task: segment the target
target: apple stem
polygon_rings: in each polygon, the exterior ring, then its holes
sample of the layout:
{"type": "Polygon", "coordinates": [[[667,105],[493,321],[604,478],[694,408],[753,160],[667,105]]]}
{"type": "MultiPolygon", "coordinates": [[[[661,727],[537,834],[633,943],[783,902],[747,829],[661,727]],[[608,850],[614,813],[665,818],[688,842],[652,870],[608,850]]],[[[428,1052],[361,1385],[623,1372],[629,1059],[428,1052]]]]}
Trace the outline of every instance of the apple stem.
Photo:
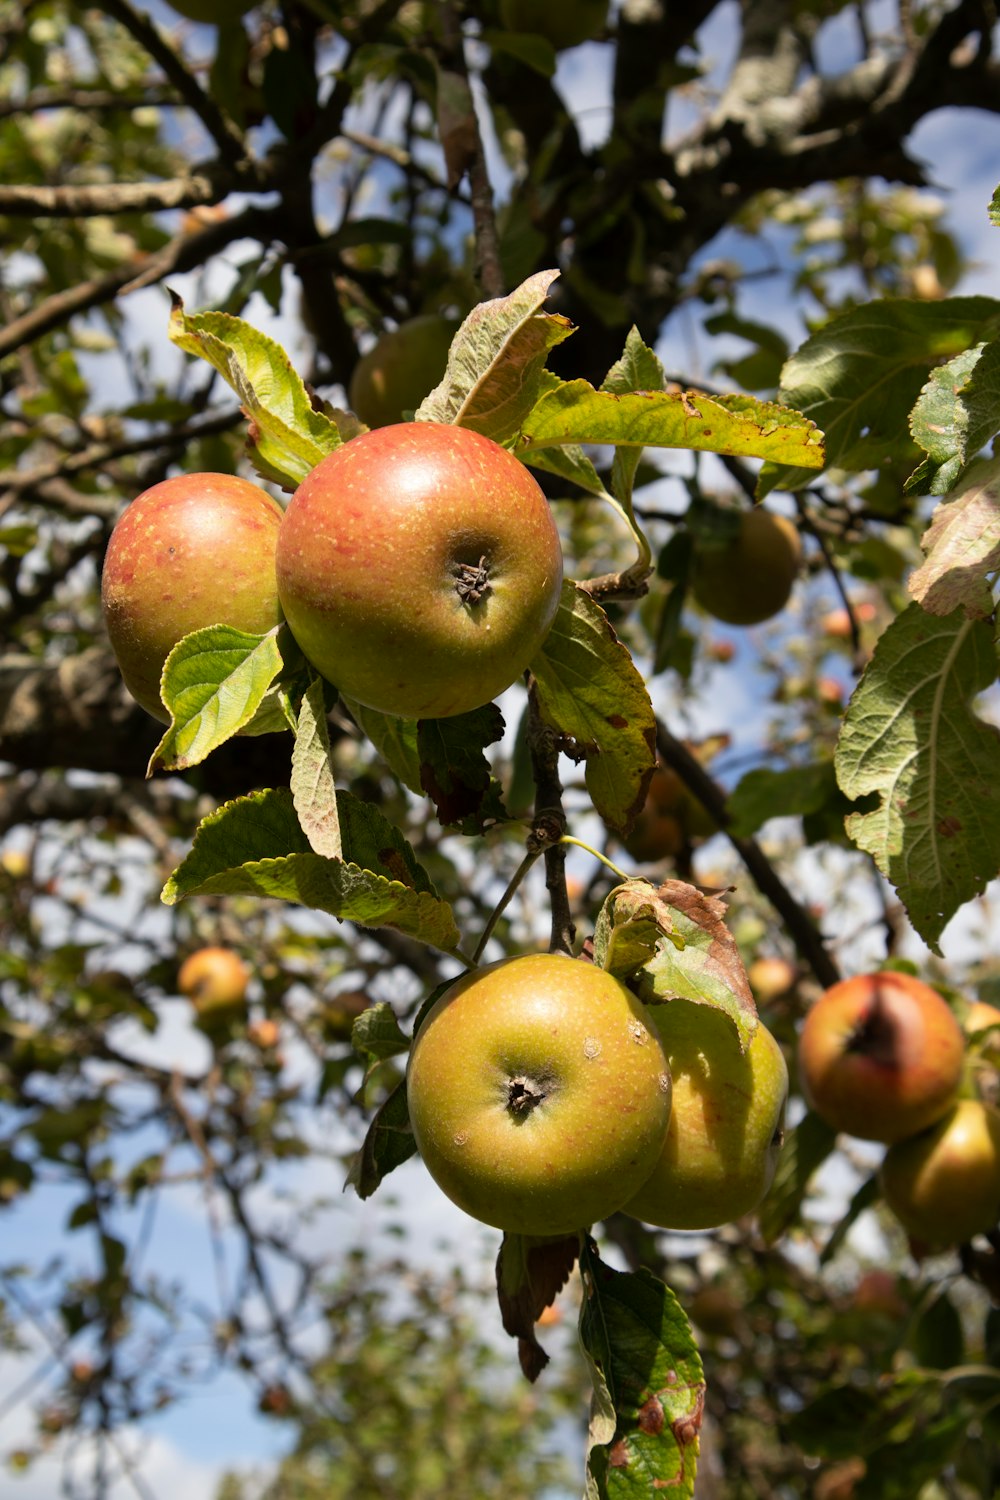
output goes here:
{"type": "Polygon", "coordinates": [[[540,847],[530,851],[525,855],[511,879],[500,900],[488,919],[478,944],[474,952],[471,966],[476,967],[501,916],[530,869],[542,851],[540,847]]]}
{"type": "Polygon", "coordinates": [[[606,856],[582,840],[568,835],[564,835],[559,840],[560,844],[572,845],[580,848],[591,855],[608,868],[621,879],[626,881],[633,878],[615,864],[606,856]]]}

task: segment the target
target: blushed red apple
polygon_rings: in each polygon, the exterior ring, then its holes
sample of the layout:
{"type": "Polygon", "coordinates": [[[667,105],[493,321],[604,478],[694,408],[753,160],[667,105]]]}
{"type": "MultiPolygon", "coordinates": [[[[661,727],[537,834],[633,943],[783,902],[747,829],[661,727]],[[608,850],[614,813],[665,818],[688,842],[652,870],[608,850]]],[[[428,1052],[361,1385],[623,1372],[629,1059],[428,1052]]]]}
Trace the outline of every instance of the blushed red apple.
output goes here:
{"type": "Polygon", "coordinates": [[[145,710],[166,723],[170,717],[160,698],[160,675],[167,656],[184,634],[220,623],[254,634],[263,634],[282,621],[275,572],[275,554],[282,509],[261,487],[229,474],[193,473],[167,479],[141,494],[128,506],[112,532],[102,573],[102,602],[107,632],[127,688],[145,710]]]}
{"type": "Polygon", "coordinates": [[[300,649],[318,671],[347,696],[386,714],[417,718],[451,717],[489,702],[519,678],[543,644],[559,603],[563,560],[558,533],[544,494],[529,472],[506,449],[475,432],[454,425],[414,422],[380,428],[349,441],[322,461],[296,490],[280,526],[276,558],[279,595],[288,623],[300,649]]]}
{"type": "Polygon", "coordinates": [[[965,1042],[961,1027],[944,999],[932,988],[908,974],[886,971],[846,979],[827,989],[807,1014],[799,1042],[799,1065],[804,1094],[815,1111],[834,1128],[861,1138],[892,1143],[916,1134],[939,1120],[955,1102],[962,1072],[965,1042]]]}

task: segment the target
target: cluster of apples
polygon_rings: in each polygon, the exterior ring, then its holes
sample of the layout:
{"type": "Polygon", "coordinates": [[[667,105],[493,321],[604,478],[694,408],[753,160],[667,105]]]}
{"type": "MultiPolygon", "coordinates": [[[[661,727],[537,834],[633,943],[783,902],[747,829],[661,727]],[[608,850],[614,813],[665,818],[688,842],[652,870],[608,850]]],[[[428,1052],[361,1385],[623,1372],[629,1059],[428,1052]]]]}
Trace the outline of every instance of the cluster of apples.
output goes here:
{"type": "Polygon", "coordinates": [[[705,1229],[731,1221],[755,1209],[770,1186],[781,1144],[788,1073],[781,1050],[762,1024],[743,1053],[730,1020],[717,1009],[680,999],[646,1006],[618,979],[587,961],[556,954],[529,954],[503,960],[465,973],[436,1001],[418,1029],[407,1067],[407,1095],[411,1125],[422,1160],[442,1191],[471,1216],[508,1232],[544,1237],[571,1234],[620,1210],[648,1224],[672,1229],[705,1229]]]}
{"type": "Polygon", "coordinates": [[[285,511],[259,486],[227,474],[186,474],[156,484],[130,504],[113,531],[103,569],[102,596],[106,628],[128,689],[149,713],[166,720],[160,689],[164,661],[175,644],[190,631],[222,623],[258,635],[286,620],[301,651],[320,674],[350,698],[389,715],[418,718],[449,717],[486,704],[518,679],[542,645],[557,609],[563,579],[560,540],[547,500],[528,470],[502,446],[473,431],[446,423],[397,423],[357,436],[320,461],[297,489],[285,511]]]}
{"type": "Polygon", "coordinates": [[[969,1039],[1000,1020],[1000,1012],[980,1003],[971,1008],[963,1029],[949,1005],[934,989],[907,974],[888,971],[846,979],[827,990],[808,1013],[800,1039],[799,1065],[803,1091],[815,1111],[836,1130],[889,1146],[879,1173],[884,1198],[918,1250],[938,1250],[954,1246],[994,1229],[1000,1219],[1000,1112],[977,1095],[969,1039]]]}

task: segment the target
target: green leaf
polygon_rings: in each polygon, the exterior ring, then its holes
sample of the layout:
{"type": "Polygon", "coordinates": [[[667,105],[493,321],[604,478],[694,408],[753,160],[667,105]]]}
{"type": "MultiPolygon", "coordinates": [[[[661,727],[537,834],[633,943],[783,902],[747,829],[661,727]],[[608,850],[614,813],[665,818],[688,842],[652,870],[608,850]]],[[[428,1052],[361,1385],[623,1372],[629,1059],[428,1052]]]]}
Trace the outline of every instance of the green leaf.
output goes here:
{"type": "MultiPolygon", "coordinates": [[[[734,1025],[742,1052],[746,1052],[758,1025],[756,1007],[737,944],[725,923],[726,902],[680,880],[665,881],[652,895],[655,899],[657,919],[669,941],[663,942],[638,975],[638,993],[646,1003],[682,998],[721,1010],[734,1025]]],[[[616,908],[622,904],[622,897],[616,896],[616,908]]]]}
{"type": "Polygon", "coordinates": [[[927,1368],[945,1370],[962,1364],[965,1357],[965,1340],[961,1317],[946,1290],[941,1289],[922,1310],[914,1328],[911,1341],[913,1350],[919,1364],[927,1368]]]}
{"type": "Polygon", "coordinates": [[[945,926],[961,905],[979,895],[1000,868],[1000,734],[970,710],[970,700],[995,680],[997,665],[991,626],[981,621],[969,621],[959,610],[946,617],[931,616],[914,603],[882,635],[850,702],[838,741],[835,762],[839,786],[851,800],[876,792],[880,803],[874,811],[856,811],[846,821],[847,832],[856,845],[871,856],[896,889],[916,930],[935,953],[945,926]]]}
{"type": "Polygon", "coordinates": [[[559,611],[539,656],[531,664],[540,716],[547,724],[576,741],[579,750],[586,758],[585,783],[595,809],[613,831],[625,837],[642,805],[655,757],[655,718],[646,687],[626,648],[619,642],[603,610],[571,581],[564,582],[559,611]]]}
{"type": "Polygon", "coordinates": [[[386,1002],[378,1002],[363,1011],[353,1022],[351,1041],[355,1050],[374,1063],[408,1052],[411,1042],[402,1032],[392,1006],[386,1002]]]}
{"type": "Polygon", "coordinates": [[[495,53],[501,52],[514,57],[546,78],[552,77],[556,69],[556,53],[550,41],[540,35],[524,32],[513,32],[485,29],[481,34],[481,41],[495,53]]]}
{"type": "Polygon", "coordinates": [[[809,1110],[794,1129],[786,1134],[772,1186],[758,1212],[759,1230],[766,1243],[773,1244],[798,1220],[809,1183],[814,1173],[833,1151],[837,1133],[816,1114],[809,1110]]]}
{"type": "Polygon", "coordinates": [[[909,424],[912,437],[927,453],[932,463],[920,465],[918,483],[908,482],[907,489],[927,489],[934,494],[944,494],[956,484],[965,466],[1000,428],[1000,340],[980,344],[933,370],[910,415],[909,424]]]}
{"type": "MultiPolygon", "coordinates": [[[[931,366],[979,341],[1000,317],[1000,302],[983,296],[935,301],[892,299],[867,303],[833,319],[801,346],[784,365],[779,397],[821,427],[825,436],[827,466],[858,472],[881,465],[889,454],[897,452],[911,411],[931,366]]],[[[765,465],[758,487],[759,499],[777,487],[794,491],[814,481],[808,467],[790,473],[765,465]]]]}
{"type": "Polygon", "coordinates": [[[301,702],[292,756],[290,788],[299,821],[313,852],[336,860],[343,856],[329,738],[323,681],[315,676],[301,702]]]}
{"type": "MultiPolygon", "coordinates": [[[[644,344],[634,325],[628,334],[623,355],[609,371],[602,384],[601,390],[619,395],[639,391],[663,391],[665,383],[663,368],[654,351],[644,344]]],[[[619,509],[629,526],[637,543],[639,553],[638,566],[646,570],[652,561],[649,545],[635,517],[632,500],[635,477],[642,455],[640,447],[617,447],[614,453],[611,482],[613,493],[619,509]]]]}
{"type": "Polygon", "coordinates": [[[512,443],[535,399],[548,351],[564,340],[574,329],[564,317],[541,312],[549,287],[559,273],[553,270],[535,273],[509,296],[480,303],[467,316],[452,342],[446,372],[440,384],[425,398],[415,414],[415,420],[452,423],[478,431],[500,443],[512,443]]]}
{"type": "Polygon", "coordinates": [[[459,935],[450,906],[438,898],[431,883],[401,833],[376,808],[343,792],[336,793],[344,859],[327,859],[312,852],[296,815],[291,792],[283,788],[253,794],[224,805],[201,822],[190,853],[166,883],[161,899],[169,905],[194,894],[243,894],[289,900],[365,926],[390,925],[450,954],[457,947],[459,935]]]}
{"type": "Polygon", "coordinates": [[[606,498],[605,487],[592,462],[581,447],[574,445],[566,445],[561,447],[537,450],[529,454],[522,455],[529,466],[552,474],[577,486],[590,494],[606,498]]]}
{"type": "Polygon", "coordinates": [[[364,734],[372,743],[395,776],[410,790],[416,793],[422,793],[420,759],[417,742],[417,721],[389,715],[367,707],[341,694],[341,701],[364,734]]]}
{"type": "Polygon", "coordinates": [[[326,414],[315,410],[307,389],[280,345],[239,318],[216,311],[187,316],[180,298],[173,296],[168,336],[184,351],[204,359],[219,372],[236,393],[253,426],[251,456],[260,473],[294,489],[323,458],[342,444],[337,424],[326,414]]]}
{"type": "Polygon", "coordinates": [[[0,527],[0,547],[11,557],[23,557],[35,546],[38,539],[38,528],[34,523],[20,522],[0,527]]]}
{"type": "Polygon", "coordinates": [[[823,435],[796,411],[747,396],[709,397],[699,392],[642,391],[621,394],[596,390],[583,379],[550,386],[526,417],[518,454],[529,461],[536,450],[565,443],[604,444],[631,447],[653,446],[679,448],[770,459],[777,463],[801,465],[813,470],[823,467],[823,435]]]}
{"type": "Polygon", "coordinates": [[[763,767],[745,774],[727,799],[728,831],[741,838],[749,838],[770,818],[786,816],[803,816],[819,811],[837,790],[834,766],[831,760],[779,770],[763,767]]]}
{"type": "Polygon", "coordinates": [[[440,822],[446,826],[459,824],[465,834],[479,833],[507,818],[498,784],[482,749],[502,738],[504,728],[502,713],[495,704],[488,704],[478,709],[446,719],[418,721],[417,734],[421,788],[433,800],[440,822]]]}
{"type": "Polygon", "coordinates": [[[993,611],[993,600],[986,574],[1000,568],[1000,457],[975,461],[965,473],[959,486],[935,509],[930,526],[920,541],[927,558],[908,580],[908,590],[927,612],[945,616],[960,607],[969,617],[987,618],[993,611]]]}
{"type": "Polygon", "coordinates": [[[778,385],[783,365],[788,356],[788,345],[784,337],[773,327],[743,318],[732,310],[705,319],[705,330],[714,335],[733,334],[757,346],[753,353],[732,359],[719,359],[714,368],[724,372],[747,390],[773,389],[778,385]]]}
{"type": "Polygon", "coordinates": [[[181,770],[199,764],[215,749],[251,722],[283,664],[276,629],[259,636],[221,624],[192,632],[176,644],[165,662],[161,679],[161,696],[172,717],[171,723],[149,761],[147,778],[158,769],[181,770]]]}
{"type": "Polygon", "coordinates": [[[417,1153],[409,1118],[405,1083],[403,1079],[385,1099],[373,1118],[361,1147],[352,1161],[345,1184],[353,1187],[360,1198],[366,1199],[374,1193],[386,1175],[417,1153]]]}
{"type": "Polygon", "coordinates": [[[585,1294],[580,1319],[581,1340],[594,1382],[595,1395],[588,1458],[587,1496],[599,1500],[645,1500],[653,1493],[689,1498],[694,1492],[706,1380],[687,1318],[673,1293],[644,1268],[635,1273],[616,1272],[601,1261],[591,1241],[581,1251],[580,1262],[585,1294]]]}
{"type": "Polygon", "coordinates": [[[988,209],[988,216],[991,223],[996,227],[1000,227],[1000,185],[994,191],[988,209]]]}

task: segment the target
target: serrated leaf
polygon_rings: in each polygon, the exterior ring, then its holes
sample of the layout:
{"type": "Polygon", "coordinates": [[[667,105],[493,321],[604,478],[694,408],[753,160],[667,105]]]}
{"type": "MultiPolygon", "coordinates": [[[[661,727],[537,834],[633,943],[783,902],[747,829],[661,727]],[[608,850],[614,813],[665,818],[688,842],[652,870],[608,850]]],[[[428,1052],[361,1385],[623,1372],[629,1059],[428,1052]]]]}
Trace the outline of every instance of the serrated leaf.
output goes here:
{"type": "Polygon", "coordinates": [[[419,753],[417,743],[417,721],[389,715],[367,707],[341,694],[341,701],[364,734],[370,740],[395,776],[410,790],[418,794],[422,792],[419,753]]]}
{"type": "Polygon", "coordinates": [[[146,774],[149,778],[157,769],[180,770],[199,764],[215,749],[252,721],[283,662],[277,642],[277,629],[260,636],[218,624],[190,633],[175,645],[165,662],[161,679],[161,697],[172,716],[170,725],[150,759],[146,774]]]}
{"type": "Polygon", "coordinates": [[[583,379],[550,386],[526,417],[518,454],[529,462],[536,450],[567,443],[637,447],[654,446],[715,452],[737,456],[767,458],[781,464],[803,465],[812,470],[823,467],[823,438],[815,424],[791,409],[748,396],[709,397],[700,392],[637,391],[620,394],[596,390],[583,379]]]}
{"type": "Polygon", "coordinates": [[[907,580],[910,594],[925,610],[937,615],[946,615],[960,607],[968,617],[987,618],[993,611],[993,600],[986,574],[1000,568],[1000,458],[978,460],[968,468],[959,487],[935,509],[929,527],[920,541],[927,559],[907,580]]]}
{"type": "Polygon", "coordinates": [[[586,787],[596,810],[611,829],[625,837],[642,805],[655,758],[656,724],[646,685],[626,648],[619,642],[603,610],[569,580],[564,583],[559,611],[539,656],[531,663],[537,706],[544,722],[573,739],[586,759],[586,787]]]}
{"type": "Polygon", "coordinates": [[[833,1151],[836,1143],[836,1131],[812,1111],[808,1111],[796,1127],[786,1134],[771,1189],[758,1210],[759,1230],[766,1243],[773,1244],[798,1220],[809,1183],[814,1173],[833,1151]]]}
{"type": "Polygon", "coordinates": [[[342,444],[337,424],[325,413],[315,410],[306,387],[280,345],[241,319],[222,312],[186,315],[181,299],[173,294],[168,337],[180,348],[209,362],[233,388],[252,423],[250,454],[259,472],[289,488],[295,488],[323,458],[342,444]]]}
{"type": "Polygon", "coordinates": [[[365,926],[390,925],[450,954],[458,945],[459,935],[450,906],[439,898],[402,834],[375,808],[341,791],[336,796],[344,855],[340,861],[312,853],[298,820],[290,791],[282,788],[254,794],[224,805],[201,823],[188,856],[169,879],[160,898],[169,905],[194,894],[243,894],[289,900],[365,926]]]}
{"type": "Polygon", "coordinates": [[[745,774],[727,798],[728,832],[742,838],[749,838],[771,818],[786,816],[805,816],[819,810],[837,791],[836,777],[832,760],[777,770],[766,767],[758,768],[745,774]]]}
{"type": "Polygon", "coordinates": [[[875,863],[896,889],[917,932],[934,952],[939,952],[939,937],[958,908],[982,892],[1000,868],[1000,733],[971,711],[970,700],[995,680],[997,664],[991,627],[982,621],[969,621],[959,610],[946,617],[932,616],[914,603],[885,630],[849,704],[838,741],[835,763],[839,786],[853,801],[874,792],[880,800],[876,810],[854,812],[846,821],[848,835],[875,863]]]}
{"type": "Polygon", "coordinates": [[[392,1006],[384,1001],[369,1006],[354,1020],[351,1039],[355,1050],[374,1063],[408,1052],[411,1043],[401,1030],[392,1006]]]}
{"type": "Polygon", "coordinates": [[[490,765],[483,753],[484,748],[500,739],[504,730],[503,714],[495,704],[488,704],[478,709],[443,720],[421,720],[417,727],[417,747],[419,758],[421,788],[434,802],[440,822],[446,826],[459,824],[465,834],[477,833],[506,819],[499,783],[492,777],[490,765]]]}
{"type": "Polygon", "coordinates": [[[644,1268],[635,1273],[614,1271],[602,1262],[591,1242],[581,1252],[580,1262],[585,1290],[580,1322],[581,1341],[594,1379],[595,1401],[589,1441],[587,1494],[597,1500],[646,1500],[654,1491],[678,1498],[693,1496],[706,1388],[700,1357],[686,1317],[673,1292],[644,1268]]]}
{"type": "Polygon", "coordinates": [[[415,414],[415,420],[451,423],[470,428],[506,445],[516,436],[536,397],[539,382],[549,350],[570,335],[574,326],[561,316],[540,312],[551,284],[560,273],[554,270],[536,273],[508,296],[480,303],[469,313],[453,340],[444,377],[439,385],[425,398],[415,414]]]}
{"type": "Polygon", "coordinates": [[[920,465],[918,482],[912,476],[906,490],[927,489],[934,494],[944,494],[957,483],[965,466],[1000,428],[1000,340],[980,344],[933,370],[910,415],[909,424],[912,437],[927,453],[931,463],[920,465]]]}
{"type": "Polygon", "coordinates": [[[323,681],[315,676],[301,701],[292,755],[290,786],[297,815],[313,852],[337,860],[343,856],[333,770],[330,755],[330,744],[323,681]]]}
{"type": "Polygon", "coordinates": [[[589,494],[604,497],[606,493],[605,487],[592,462],[581,447],[571,444],[547,449],[540,449],[524,455],[525,462],[531,467],[550,473],[577,486],[589,494]]]}
{"type": "MultiPolygon", "coordinates": [[[[935,301],[892,299],[867,303],[831,320],[796,351],[784,365],[778,397],[823,428],[827,465],[857,472],[883,464],[887,454],[897,451],[900,437],[931,366],[979,341],[1000,317],[1000,302],[982,296],[935,301]]],[[[793,491],[813,482],[813,475],[807,467],[789,473],[765,465],[758,484],[758,499],[778,487],[793,491]]]]}
{"type": "Polygon", "coordinates": [[[417,1153],[409,1118],[405,1083],[403,1079],[382,1103],[372,1120],[362,1145],[351,1164],[345,1185],[354,1187],[360,1198],[366,1199],[374,1193],[386,1175],[417,1153]]]}
{"type": "MultiPolygon", "coordinates": [[[[662,391],[666,385],[662,364],[652,349],[645,345],[634,325],[628,335],[622,356],[610,369],[601,386],[602,391],[620,394],[638,391],[662,391]]],[[[635,517],[632,500],[635,477],[642,455],[641,447],[620,447],[615,448],[612,465],[611,488],[619,509],[635,537],[639,551],[639,566],[646,567],[652,565],[649,545],[635,517]]]]}

